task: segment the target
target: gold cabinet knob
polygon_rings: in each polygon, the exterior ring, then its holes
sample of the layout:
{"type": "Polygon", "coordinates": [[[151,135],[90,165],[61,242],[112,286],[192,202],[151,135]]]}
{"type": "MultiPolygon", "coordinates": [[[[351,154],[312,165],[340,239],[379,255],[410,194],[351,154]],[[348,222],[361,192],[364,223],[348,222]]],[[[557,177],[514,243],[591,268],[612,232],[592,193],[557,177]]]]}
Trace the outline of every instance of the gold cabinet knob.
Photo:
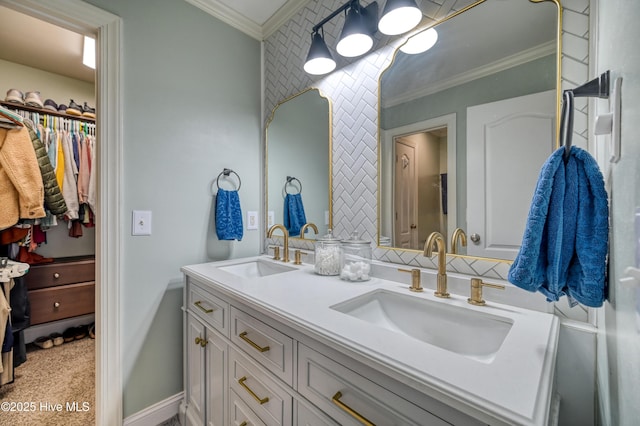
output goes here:
{"type": "Polygon", "coordinates": [[[58,308],[60,307],[60,303],[58,302],[56,302],[53,304],[54,308],[58,308]]]}
{"type": "Polygon", "coordinates": [[[60,274],[57,272],[53,274],[53,278],[56,279],[60,278],[60,274]]]}

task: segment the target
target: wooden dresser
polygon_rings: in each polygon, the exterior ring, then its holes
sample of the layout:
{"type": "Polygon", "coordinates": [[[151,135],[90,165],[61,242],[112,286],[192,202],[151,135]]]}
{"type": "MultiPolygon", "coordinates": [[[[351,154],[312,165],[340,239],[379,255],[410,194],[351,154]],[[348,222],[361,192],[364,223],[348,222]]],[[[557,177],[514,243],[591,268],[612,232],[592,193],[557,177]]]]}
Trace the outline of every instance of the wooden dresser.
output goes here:
{"type": "Polygon", "coordinates": [[[83,256],[79,257],[56,258],[53,263],[33,265],[25,276],[31,308],[31,326],[77,316],[94,313],[95,305],[95,256],[83,256]]]}

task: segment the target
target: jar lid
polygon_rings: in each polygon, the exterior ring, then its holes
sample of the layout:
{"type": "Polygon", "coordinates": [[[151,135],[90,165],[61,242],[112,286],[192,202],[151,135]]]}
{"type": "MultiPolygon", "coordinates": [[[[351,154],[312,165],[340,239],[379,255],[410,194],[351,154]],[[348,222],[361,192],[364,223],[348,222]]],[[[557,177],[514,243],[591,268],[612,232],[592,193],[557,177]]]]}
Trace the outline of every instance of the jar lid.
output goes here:
{"type": "Polygon", "coordinates": [[[365,240],[359,239],[359,234],[356,230],[349,236],[350,237],[341,241],[346,244],[363,245],[370,245],[371,242],[365,240]]]}
{"type": "Polygon", "coordinates": [[[340,243],[341,240],[335,237],[332,233],[332,229],[328,229],[328,233],[325,235],[316,239],[316,241],[320,242],[333,243],[340,243]]]}

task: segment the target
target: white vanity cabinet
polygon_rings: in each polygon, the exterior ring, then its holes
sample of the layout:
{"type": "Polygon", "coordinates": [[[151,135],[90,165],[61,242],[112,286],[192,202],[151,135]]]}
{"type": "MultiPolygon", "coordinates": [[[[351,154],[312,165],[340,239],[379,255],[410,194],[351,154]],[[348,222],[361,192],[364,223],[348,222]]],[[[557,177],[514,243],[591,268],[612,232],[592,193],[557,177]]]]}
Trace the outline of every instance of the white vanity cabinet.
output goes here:
{"type": "Polygon", "coordinates": [[[323,426],[372,424],[383,425],[477,425],[481,423],[417,392],[370,369],[367,365],[324,345],[293,327],[286,321],[281,322],[254,309],[252,305],[216,286],[215,282],[207,283],[191,277],[187,274],[185,288],[185,361],[184,369],[185,397],[181,409],[183,424],[216,426],[220,425],[267,426],[294,425],[323,426]]]}

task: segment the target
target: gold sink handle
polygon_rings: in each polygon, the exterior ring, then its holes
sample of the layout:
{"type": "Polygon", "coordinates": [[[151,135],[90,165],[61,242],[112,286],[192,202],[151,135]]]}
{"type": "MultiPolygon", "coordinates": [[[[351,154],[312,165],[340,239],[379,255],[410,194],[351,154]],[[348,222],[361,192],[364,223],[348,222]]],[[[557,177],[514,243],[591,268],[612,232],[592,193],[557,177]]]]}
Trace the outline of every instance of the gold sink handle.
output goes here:
{"type": "Polygon", "coordinates": [[[482,291],[483,287],[488,287],[505,290],[505,285],[499,285],[495,284],[485,283],[479,278],[471,278],[471,296],[468,300],[468,303],[479,306],[482,306],[486,304],[486,302],[483,298],[482,291]]]}
{"type": "Polygon", "coordinates": [[[401,272],[410,273],[411,275],[411,285],[409,289],[414,292],[420,292],[424,291],[421,285],[421,279],[420,270],[416,268],[414,268],[410,270],[406,269],[399,269],[397,270],[401,272]]]}

